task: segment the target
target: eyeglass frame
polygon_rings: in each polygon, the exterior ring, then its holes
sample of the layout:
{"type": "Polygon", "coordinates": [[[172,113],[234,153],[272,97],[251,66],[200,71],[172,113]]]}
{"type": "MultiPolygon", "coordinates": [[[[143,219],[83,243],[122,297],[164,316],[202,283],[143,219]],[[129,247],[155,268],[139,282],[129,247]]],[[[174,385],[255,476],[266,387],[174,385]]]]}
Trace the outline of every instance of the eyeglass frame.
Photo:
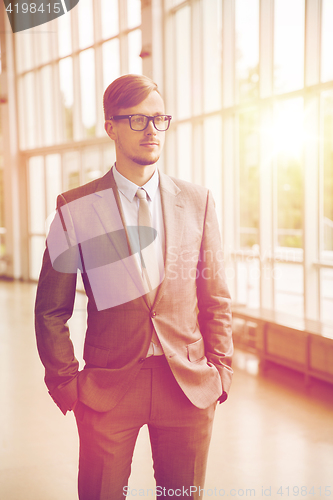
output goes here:
{"type": "Polygon", "coordinates": [[[131,130],[136,131],[141,131],[145,130],[148,126],[150,121],[152,121],[155,129],[160,132],[165,132],[169,129],[172,116],[170,115],[160,115],[150,116],[137,113],[136,114],[130,115],[115,115],[110,117],[109,120],[113,120],[128,119],[131,130]],[[148,119],[146,126],[142,129],[138,130],[132,128],[131,123],[131,118],[134,116],[143,116],[148,119]],[[154,123],[155,118],[162,117],[160,116],[167,117],[168,119],[168,127],[164,130],[160,130],[156,127],[155,122],[154,123]]]}

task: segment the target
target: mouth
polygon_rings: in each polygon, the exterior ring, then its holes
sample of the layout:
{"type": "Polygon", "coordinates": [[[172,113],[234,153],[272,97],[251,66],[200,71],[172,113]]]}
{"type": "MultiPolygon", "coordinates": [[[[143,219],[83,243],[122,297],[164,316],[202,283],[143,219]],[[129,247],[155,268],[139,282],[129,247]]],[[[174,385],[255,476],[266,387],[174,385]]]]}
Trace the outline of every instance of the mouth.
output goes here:
{"type": "Polygon", "coordinates": [[[152,148],[153,147],[157,147],[159,144],[155,142],[150,142],[148,143],[141,143],[141,146],[146,147],[152,148]]]}

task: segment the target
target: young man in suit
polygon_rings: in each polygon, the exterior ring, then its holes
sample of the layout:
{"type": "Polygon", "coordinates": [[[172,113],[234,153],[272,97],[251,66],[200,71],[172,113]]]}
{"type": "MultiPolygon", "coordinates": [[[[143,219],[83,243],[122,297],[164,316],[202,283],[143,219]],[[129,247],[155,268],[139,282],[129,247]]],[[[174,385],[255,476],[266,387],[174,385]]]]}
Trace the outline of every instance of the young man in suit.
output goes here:
{"type": "Polygon", "coordinates": [[[146,423],[149,429],[156,482],[156,496],[196,499],[202,496],[207,457],[216,403],[226,401],[232,377],[231,361],[232,351],[230,299],[225,279],[219,232],[212,196],[207,189],[165,175],[156,168],[171,117],[165,113],[163,100],[155,83],[145,76],[126,75],[114,81],[104,93],[105,131],[115,143],[116,163],[104,177],[60,195],[57,201],[57,212],[49,233],[36,297],[36,331],[39,353],[45,368],[45,380],[51,395],[64,414],[74,409],[80,438],[79,500],[119,500],[126,496],[132,456],[139,429],[146,423]],[[67,325],[73,310],[78,267],[81,271],[88,302],[88,318],[84,352],[85,368],[79,372],[67,325]]]}

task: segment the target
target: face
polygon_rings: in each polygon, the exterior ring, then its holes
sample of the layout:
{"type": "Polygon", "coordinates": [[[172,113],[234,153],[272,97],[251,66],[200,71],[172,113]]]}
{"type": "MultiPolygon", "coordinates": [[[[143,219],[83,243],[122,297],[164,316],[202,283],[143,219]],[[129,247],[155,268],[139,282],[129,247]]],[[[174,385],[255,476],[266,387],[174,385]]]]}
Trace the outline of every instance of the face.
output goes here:
{"type": "MultiPolygon", "coordinates": [[[[144,131],[135,131],[131,130],[128,119],[118,120],[106,121],[105,126],[106,131],[111,138],[115,141],[116,149],[117,165],[121,163],[129,166],[140,165],[144,166],[156,163],[160,156],[164,144],[165,136],[165,132],[160,132],[156,130],[151,120],[144,131]]],[[[145,100],[133,107],[129,108],[123,108],[118,111],[116,115],[126,115],[143,114],[148,116],[161,115],[165,114],[164,103],[159,93],[152,91],[145,100]]]]}

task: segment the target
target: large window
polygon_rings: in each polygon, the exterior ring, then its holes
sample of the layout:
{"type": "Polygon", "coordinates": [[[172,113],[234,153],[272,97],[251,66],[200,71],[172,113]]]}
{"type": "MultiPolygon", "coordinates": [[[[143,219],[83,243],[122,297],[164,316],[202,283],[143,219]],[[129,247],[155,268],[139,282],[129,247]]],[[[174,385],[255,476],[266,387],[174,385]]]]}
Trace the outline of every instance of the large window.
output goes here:
{"type": "MultiPolygon", "coordinates": [[[[163,164],[167,173],[207,186],[213,192],[223,240],[228,278],[234,302],[250,306],[267,308],[313,319],[333,322],[333,64],[332,38],[333,0],[165,0],[155,3],[132,0],[82,0],[69,13],[49,23],[46,31],[42,26],[13,35],[14,44],[19,149],[25,165],[28,184],[30,277],[36,277],[45,227],[40,226],[40,216],[46,218],[54,206],[57,192],[75,187],[100,175],[113,163],[114,147],[104,132],[101,98],[107,85],[118,76],[129,72],[142,73],[143,64],[148,76],[158,74],[167,110],[173,117],[166,143],[163,164]],[[44,191],[39,197],[36,186],[44,191]]],[[[3,219],[3,208],[0,201],[0,229],[3,219]]],[[[1,151],[0,147],[0,194],[1,190],[1,151]]]]}
{"type": "Polygon", "coordinates": [[[303,317],[333,322],[333,152],[332,148],[333,126],[333,59],[332,44],[333,0],[321,0],[311,3],[304,0],[264,0],[165,0],[166,108],[175,116],[167,145],[166,165],[170,173],[205,185],[213,191],[223,239],[228,277],[234,303],[273,309],[303,317]]]}
{"type": "MultiPolygon", "coordinates": [[[[142,73],[141,44],[141,0],[80,0],[77,6],[66,14],[48,23],[47,29],[43,26],[17,33],[13,36],[15,45],[18,104],[20,109],[19,124],[19,146],[27,167],[28,201],[29,276],[32,280],[38,278],[45,238],[46,220],[55,208],[57,194],[99,177],[111,166],[115,158],[113,144],[105,134],[102,101],[103,91],[114,79],[125,73],[142,73]]],[[[2,174],[0,159],[0,191],[2,174]]],[[[0,203],[0,223],[1,227],[2,208],[0,203]]]]}
{"type": "Polygon", "coordinates": [[[101,98],[106,87],[112,80],[125,73],[142,73],[141,50],[141,0],[128,0],[127,4],[119,0],[81,0],[77,6],[65,15],[48,23],[48,30],[41,26],[15,34],[16,63],[19,103],[22,114],[20,121],[20,149],[24,150],[50,146],[66,142],[104,137],[103,125],[101,121],[101,98]]]}
{"type": "Polygon", "coordinates": [[[62,154],[54,153],[32,156],[28,159],[29,229],[29,270],[31,279],[38,280],[45,244],[45,235],[47,231],[49,222],[52,218],[56,207],[56,199],[59,193],[76,187],[99,177],[110,169],[115,159],[113,143],[103,145],[82,147],[72,150],[66,150],[62,154]]]}

